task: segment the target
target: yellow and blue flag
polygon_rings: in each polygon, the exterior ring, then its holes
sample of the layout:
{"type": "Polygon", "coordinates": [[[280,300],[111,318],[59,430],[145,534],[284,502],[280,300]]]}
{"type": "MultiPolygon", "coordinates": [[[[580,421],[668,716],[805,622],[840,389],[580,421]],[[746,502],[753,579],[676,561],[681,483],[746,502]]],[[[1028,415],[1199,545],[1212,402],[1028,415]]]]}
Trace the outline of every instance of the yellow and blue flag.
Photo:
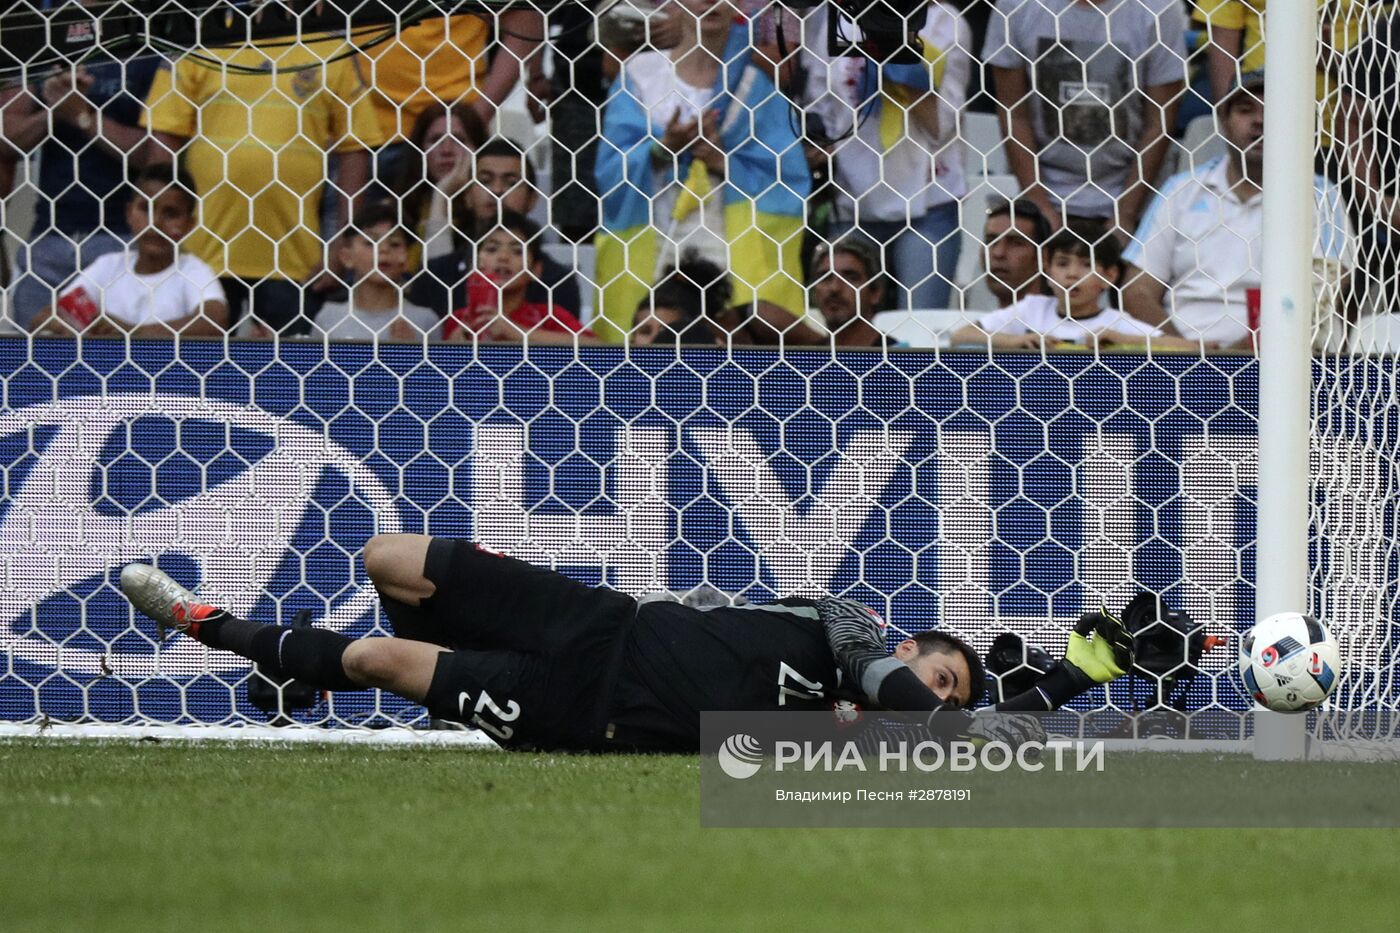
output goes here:
{"type": "Polygon", "coordinates": [[[801,317],[807,304],[800,258],[805,200],[811,189],[811,175],[797,134],[800,119],[767,74],[753,63],[747,28],[737,24],[730,32],[711,104],[707,108],[721,111],[721,143],[726,154],[726,178],[713,180],[687,151],[661,172],[653,167],[652,151],[666,127],[654,124],[625,68],[613,85],[605,108],[595,172],[603,207],[602,229],[596,238],[599,317],[590,324],[601,338],[612,343],[624,341],[636,308],[656,282],[659,226],[669,226],[672,218],[654,217],[654,198],[679,178],[683,186],[673,212],[678,220],[698,206],[719,184],[735,305],[765,300],[801,317]]]}

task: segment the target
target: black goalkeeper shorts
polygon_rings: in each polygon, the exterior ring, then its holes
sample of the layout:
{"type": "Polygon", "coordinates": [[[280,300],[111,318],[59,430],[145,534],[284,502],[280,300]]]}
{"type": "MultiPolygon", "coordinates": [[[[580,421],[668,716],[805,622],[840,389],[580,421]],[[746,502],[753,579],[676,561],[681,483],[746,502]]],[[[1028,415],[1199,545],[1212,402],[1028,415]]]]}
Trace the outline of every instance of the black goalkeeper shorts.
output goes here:
{"type": "Polygon", "coordinates": [[[426,640],[452,648],[440,655],[425,703],[432,716],[475,725],[506,745],[580,750],[597,746],[606,721],[606,701],[616,674],[622,642],[636,615],[636,600],[612,589],[588,587],[554,571],[481,550],[466,540],[434,539],[429,545],[424,574],[438,589],[424,607],[385,606],[397,635],[415,637],[404,630],[417,627],[426,640]]]}

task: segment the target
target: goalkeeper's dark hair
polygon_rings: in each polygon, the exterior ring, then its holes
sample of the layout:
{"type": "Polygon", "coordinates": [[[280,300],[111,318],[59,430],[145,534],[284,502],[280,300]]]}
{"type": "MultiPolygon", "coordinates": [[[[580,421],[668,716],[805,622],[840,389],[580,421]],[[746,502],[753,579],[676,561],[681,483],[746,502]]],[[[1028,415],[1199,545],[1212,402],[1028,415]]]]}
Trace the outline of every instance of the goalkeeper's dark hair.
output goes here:
{"type": "Polygon", "coordinates": [[[935,630],[918,633],[911,636],[918,646],[921,655],[936,652],[947,654],[960,654],[966,660],[969,672],[969,699],[964,708],[971,709],[979,703],[985,694],[987,676],[983,662],[971,645],[959,638],[946,632],[935,630]]]}

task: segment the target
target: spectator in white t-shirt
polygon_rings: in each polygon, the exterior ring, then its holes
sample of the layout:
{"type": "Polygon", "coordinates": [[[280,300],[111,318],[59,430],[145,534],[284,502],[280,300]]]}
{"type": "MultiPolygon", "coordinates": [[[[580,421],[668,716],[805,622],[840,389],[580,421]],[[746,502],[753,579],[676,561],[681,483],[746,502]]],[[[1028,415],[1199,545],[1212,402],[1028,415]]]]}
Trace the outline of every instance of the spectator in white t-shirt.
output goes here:
{"type": "Polygon", "coordinates": [[[1165,336],[1158,328],[1102,303],[1105,294],[1118,283],[1121,273],[1121,257],[1116,238],[1105,234],[1102,225],[1073,223],[1062,230],[1046,245],[1047,275],[1053,295],[1029,295],[1014,304],[983,316],[977,323],[961,328],[952,335],[953,345],[989,345],[994,349],[1040,349],[1043,343],[1070,343],[1090,345],[1143,345],[1151,341],[1154,348],[1195,347],[1199,344],[1165,336]]]}
{"type": "MultiPolygon", "coordinates": [[[[1216,108],[1228,154],[1170,178],[1150,205],[1135,238],[1124,253],[1129,266],[1124,293],[1125,307],[1141,319],[1167,325],[1185,338],[1223,346],[1247,349],[1253,344],[1249,316],[1250,293],[1262,288],[1264,77],[1262,71],[1244,75],[1238,87],[1216,108]]],[[[1339,187],[1318,175],[1313,186],[1318,224],[1314,242],[1314,263],[1345,272],[1355,267],[1356,247],[1339,187]]]]}
{"type": "Polygon", "coordinates": [[[402,281],[408,264],[409,236],[400,224],[397,205],[378,203],[362,209],[355,214],[351,227],[342,235],[338,250],[340,265],[350,285],[349,300],[326,302],[313,319],[312,336],[326,339],[411,341],[438,340],[442,323],[433,310],[404,301],[402,281]]]}
{"type": "Polygon", "coordinates": [[[211,336],[224,334],[228,313],[224,290],[210,267],[195,256],[182,253],[177,247],[195,225],[198,205],[192,182],[182,173],[175,174],[168,164],[146,167],[134,180],[124,213],[134,238],[126,250],[103,255],[84,268],[62,291],[57,303],[43,309],[30,324],[31,330],[46,334],[113,336],[128,332],[133,337],[211,336]]]}

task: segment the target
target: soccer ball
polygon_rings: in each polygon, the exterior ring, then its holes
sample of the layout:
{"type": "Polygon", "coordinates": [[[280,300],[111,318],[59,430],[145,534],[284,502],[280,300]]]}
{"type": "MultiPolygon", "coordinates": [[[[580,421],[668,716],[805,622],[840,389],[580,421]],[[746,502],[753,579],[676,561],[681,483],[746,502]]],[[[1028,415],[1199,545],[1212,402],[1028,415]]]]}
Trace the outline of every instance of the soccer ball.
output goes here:
{"type": "Polygon", "coordinates": [[[1337,643],[1327,628],[1311,616],[1296,612],[1283,612],[1268,617],[1256,624],[1244,637],[1240,646],[1239,669],[1248,691],[1259,704],[1278,712],[1303,712],[1318,706],[1333,691],[1340,668],[1340,655],[1337,643]]]}

